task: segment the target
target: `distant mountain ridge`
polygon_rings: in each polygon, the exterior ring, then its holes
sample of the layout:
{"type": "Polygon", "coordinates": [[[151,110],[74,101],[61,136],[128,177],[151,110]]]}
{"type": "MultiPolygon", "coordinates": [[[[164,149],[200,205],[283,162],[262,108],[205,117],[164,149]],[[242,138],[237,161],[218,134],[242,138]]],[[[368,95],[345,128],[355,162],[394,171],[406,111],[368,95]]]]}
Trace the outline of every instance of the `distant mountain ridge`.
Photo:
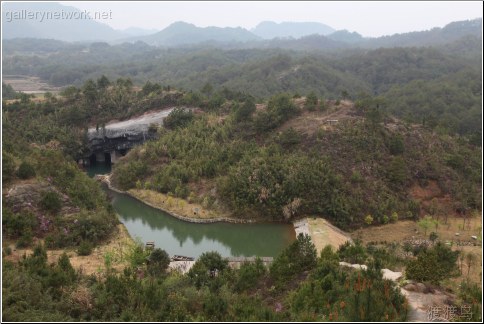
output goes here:
{"type": "Polygon", "coordinates": [[[351,43],[351,44],[363,42],[365,39],[363,36],[356,32],[350,32],[347,30],[339,30],[327,36],[330,40],[337,41],[347,43],[351,43]]]}
{"type": "Polygon", "coordinates": [[[260,23],[250,31],[240,27],[198,27],[192,24],[184,22],[175,22],[160,31],[150,30],[133,27],[122,30],[116,30],[105,24],[91,19],[49,19],[42,21],[30,19],[8,19],[12,12],[29,11],[80,13],[79,9],[54,3],[14,3],[10,2],[2,5],[2,23],[3,39],[25,38],[48,39],[60,40],[70,42],[89,42],[100,41],[112,43],[119,43],[128,42],[133,43],[141,41],[149,45],[168,47],[191,46],[205,45],[224,48],[278,48],[298,50],[331,50],[345,48],[368,48],[391,47],[426,46],[445,44],[456,41],[463,37],[475,37],[482,40],[482,18],[464,21],[452,22],[442,28],[398,34],[374,38],[364,37],[356,32],[341,30],[335,31],[332,27],[316,22],[286,22],[278,23],[266,21],[260,23]]]}
{"type": "Polygon", "coordinates": [[[123,41],[142,41],[150,45],[165,46],[175,46],[200,43],[208,41],[222,42],[239,42],[256,41],[261,39],[247,30],[240,27],[235,28],[229,27],[200,27],[184,22],[175,22],[161,31],[151,35],[126,39],[123,41]]]}
{"type": "Polygon", "coordinates": [[[144,36],[153,34],[159,32],[159,30],[155,29],[146,29],[135,27],[128,27],[130,28],[123,29],[122,32],[127,35],[134,37],[139,36],[144,36]]]}
{"type": "Polygon", "coordinates": [[[424,46],[441,44],[455,41],[463,37],[471,35],[476,36],[482,39],[482,18],[478,18],[476,19],[452,22],[442,28],[436,27],[426,31],[419,31],[380,37],[376,38],[368,38],[365,46],[374,47],[412,46],[424,46]]]}
{"type": "Polygon", "coordinates": [[[277,23],[270,21],[265,21],[258,24],[255,28],[251,29],[251,32],[260,37],[264,39],[285,38],[299,38],[315,34],[324,35],[328,35],[336,31],[333,28],[327,25],[321,23],[315,22],[287,22],[277,23]]]}
{"type": "Polygon", "coordinates": [[[80,18],[87,16],[82,11],[74,7],[64,6],[57,3],[17,2],[10,2],[2,5],[2,27],[4,39],[23,38],[38,38],[53,39],[65,41],[109,41],[128,36],[120,31],[116,30],[105,24],[96,21],[92,19],[80,18]],[[47,15],[42,16],[38,15],[36,19],[28,19],[30,15],[36,15],[37,13],[50,14],[51,19],[47,15]],[[65,17],[79,17],[77,18],[59,18],[53,20],[54,14],[65,17]]]}

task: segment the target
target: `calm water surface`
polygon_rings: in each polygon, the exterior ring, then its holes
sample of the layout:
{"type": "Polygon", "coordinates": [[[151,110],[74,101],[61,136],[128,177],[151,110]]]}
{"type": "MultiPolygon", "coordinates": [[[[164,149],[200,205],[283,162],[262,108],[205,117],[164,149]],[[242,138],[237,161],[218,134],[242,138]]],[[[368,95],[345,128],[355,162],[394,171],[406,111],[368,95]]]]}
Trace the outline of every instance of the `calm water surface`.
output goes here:
{"type": "MultiPolygon", "coordinates": [[[[154,241],[156,246],[165,250],[171,255],[175,254],[196,257],[207,251],[217,251],[223,256],[276,256],[296,238],[293,226],[289,224],[263,223],[259,224],[236,224],[226,223],[200,224],[185,222],[154,208],[150,207],[127,195],[114,192],[107,189],[112,201],[112,205],[132,237],[139,238],[144,244],[148,241],[154,241]]],[[[110,172],[103,166],[96,166],[95,170],[88,170],[90,175],[110,172]]]]}

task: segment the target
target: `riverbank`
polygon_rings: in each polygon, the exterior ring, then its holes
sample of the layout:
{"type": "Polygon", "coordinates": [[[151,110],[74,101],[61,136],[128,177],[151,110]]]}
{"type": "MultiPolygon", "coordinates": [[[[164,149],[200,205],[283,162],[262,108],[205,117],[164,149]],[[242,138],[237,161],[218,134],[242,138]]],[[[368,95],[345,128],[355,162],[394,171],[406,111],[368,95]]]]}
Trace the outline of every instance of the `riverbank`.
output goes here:
{"type": "Polygon", "coordinates": [[[234,223],[255,223],[261,221],[254,219],[238,219],[227,216],[210,209],[204,208],[198,204],[190,203],[183,199],[173,197],[150,190],[138,189],[131,189],[127,191],[123,191],[118,189],[113,186],[110,179],[110,175],[96,175],[95,179],[99,180],[107,185],[109,189],[121,194],[125,194],[151,207],[162,211],[180,220],[193,223],[215,223],[219,222],[234,223]]]}

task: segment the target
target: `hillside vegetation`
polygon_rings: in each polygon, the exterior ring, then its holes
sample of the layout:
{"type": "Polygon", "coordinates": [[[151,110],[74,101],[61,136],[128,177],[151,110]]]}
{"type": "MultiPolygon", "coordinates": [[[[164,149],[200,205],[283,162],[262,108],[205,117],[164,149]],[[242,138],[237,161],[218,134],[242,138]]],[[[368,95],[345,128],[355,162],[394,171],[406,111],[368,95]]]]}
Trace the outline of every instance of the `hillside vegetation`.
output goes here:
{"type": "MultiPolygon", "coordinates": [[[[105,75],[111,80],[128,78],[137,86],[143,86],[147,81],[207,95],[228,91],[245,93],[255,97],[257,101],[262,101],[275,94],[282,92],[303,95],[313,92],[324,99],[341,99],[343,94],[355,101],[365,96],[380,96],[386,100],[388,111],[415,123],[431,120],[430,124],[453,133],[481,135],[480,128],[476,124],[482,122],[482,116],[476,113],[482,93],[481,69],[481,38],[471,33],[428,47],[403,47],[362,49],[357,47],[336,50],[329,52],[308,47],[306,52],[280,48],[227,48],[211,46],[194,46],[186,48],[157,48],[141,42],[112,45],[105,43],[78,44],[62,43],[57,41],[20,39],[7,41],[3,58],[4,74],[37,76],[56,86],[74,85],[80,88],[90,79],[96,80],[105,75]],[[424,96],[422,91],[431,92],[432,96],[424,96]],[[212,93],[203,93],[203,89],[211,89],[212,93]]],[[[294,40],[303,43],[294,47],[299,48],[306,46],[307,39],[294,40]]]]}
{"type": "Polygon", "coordinates": [[[271,98],[266,105],[256,111],[251,102],[227,104],[223,107],[195,117],[191,123],[161,133],[159,139],[134,149],[114,167],[113,182],[122,189],[144,188],[230,210],[238,217],[285,221],[305,215],[316,215],[327,218],[345,228],[363,224],[365,216],[371,215],[375,223],[387,223],[394,212],[400,217],[417,219],[423,213],[417,201],[413,200],[409,190],[416,183],[424,186],[430,181],[436,181],[444,194],[452,198],[449,212],[480,208],[478,188],[480,184],[479,158],[480,150],[464,139],[458,140],[431,132],[426,128],[383,116],[376,103],[369,100],[358,102],[356,106],[350,102],[318,102],[315,107],[309,107],[306,100],[294,100],[282,93],[271,98]],[[236,119],[242,108],[255,111],[242,121],[236,119]],[[339,122],[333,126],[328,123],[335,115],[339,122]]]}
{"type": "Polygon", "coordinates": [[[481,321],[482,283],[476,282],[482,227],[470,228],[469,218],[482,211],[482,40],[475,32],[482,19],[419,33],[369,40],[339,32],[337,41],[322,36],[262,41],[259,45],[211,44],[162,49],[142,43],[111,45],[104,43],[67,43],[51,40],[16,39],[4,42],[3,69],[4,74],[35,76],[62,88],[59,94],[46,93],[37,99],[2,83],[2,246],[2,321],[408,321],[408,300],[401,294],[397,283],[382,278],[381,267],[399,271],[406,267],[406,278],[425,282],[409,286],[427,292],[442,286],[453,295],[449,305],[472,307],[468,320],[481,321]],[[87,128],[103,128],[108,122],[124,120],[166,108],[174,108],[162,125],[149,125],[154,139],[130,150],[113,168],[111,183],[123,190],[136,189],[154,197],[161,196],[238,219],[289,222],[304,217],[323,218],[344,229],[363,231],[366,247],[355,237],[354,244],[343,244],[336,252],[326,246],[319,257],[309,237],[302,234],[267,267],[259,260],[234,269],[218,253],[205,252],[186,274],[168,271],[169,257],[163,249],[145,250],[140,243],[130,247],[114,267],[112,253],[96,254],[102,263],[90,276],[72,267],[72,253],[86,257],[99,245],[112,241],[119,222],[100,184],[89,178],[76,162],[89,154],[87,128]],[[420,228],[415,240],[387,244],[382,232],[390,227],[407,230],[406,238],[420,228]],[[340,261],[367,264],[366,271],[338,266],[340,261]],[[471,245],[464,248],[452,246],[453,242],[471,245]],[[386,48],[396,43],[410,46],[386,48]],[[439,216],[445,219],[439,231],[439,216]],[[456,237],[454,227],[463,233],[456,237]]]}

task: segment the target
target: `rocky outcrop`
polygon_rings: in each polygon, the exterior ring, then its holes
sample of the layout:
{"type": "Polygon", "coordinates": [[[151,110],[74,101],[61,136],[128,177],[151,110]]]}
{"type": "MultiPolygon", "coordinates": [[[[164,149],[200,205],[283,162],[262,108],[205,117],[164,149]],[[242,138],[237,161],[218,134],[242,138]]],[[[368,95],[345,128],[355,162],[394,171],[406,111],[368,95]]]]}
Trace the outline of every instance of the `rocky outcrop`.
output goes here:
{"type": "Polygon", "coordinates": [[[137,145],[141,144],[147,140],[156,138],[156,127],[162,125],[164,118],[171,112],[173,108],[169,108],[161,111],[148,113],[141,116],[124,121],[118,122],[111,122],[104,126],[99,126],[88,129],[88,134],[87,132],[89,153],[84,160],[84,164],[88,164],[95,161],[104,162],[108,159],[113,163],[120,157],[124,155],[128,150],[137,145]]]}
{"type": "Polygon", "coordinates": [[[68,196],[57,190],[54,185],[44,181],[36,181],[30,180],[28,181],[15,184],[5,191],[7,192],[4,197],[6,204],[11,207],[14,212],[24,211],[30,211],[36,213],[41,212],[40,203],[43,193],[51,191],[56,192],[60,198],[62,203],[62,207],[61,214],[70,214],[79,212],[81,210],[72,204],[68,196]]]}
{"type": "MultiPolygon", "coordinates": [[[[391,280],[396,282],[397,281],[403,276],[402,272],[395,272],[391,270],[387,269],[381,269],[383,279],[391,280]]],[[[365,265],[356,264],[352,264],[345,262],[339,262],[339,266],[350,267],[359,270],[367,270],[368,267],[365,265]]]]}

